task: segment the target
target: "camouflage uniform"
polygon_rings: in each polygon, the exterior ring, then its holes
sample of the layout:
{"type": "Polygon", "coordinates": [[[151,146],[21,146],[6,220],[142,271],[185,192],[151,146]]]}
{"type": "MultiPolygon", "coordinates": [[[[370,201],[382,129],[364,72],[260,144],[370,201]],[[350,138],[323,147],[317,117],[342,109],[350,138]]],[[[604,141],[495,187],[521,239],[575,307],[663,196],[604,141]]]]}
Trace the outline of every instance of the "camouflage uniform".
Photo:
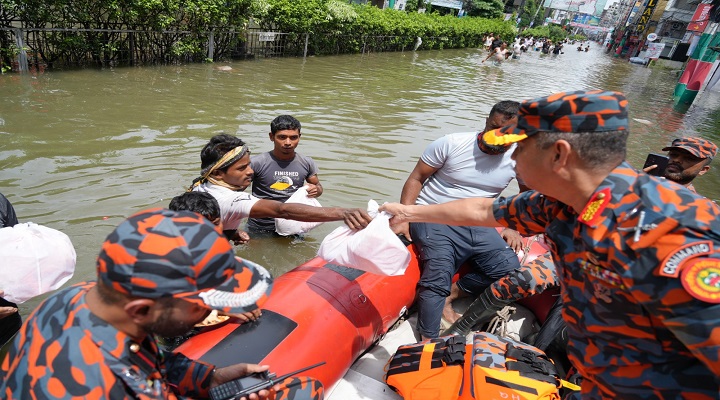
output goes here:
{"type": "Polygon", "coordinates": [[[719,351],[720,337],[715,330],[720,324],[720,237],[720,210],[710,202],[671,182],[659,180],[637,172],[624,162],[600,185],[582,213],[536,192],[526,192],[515,197],[496,200],[494,214],[497,221],[527,236],[545,232],[549,239],[563,290],[563,315],[568,325],[570,341],[568,350],[571,361],[583,376],[582,395],[591,398],[718,398],[720,369],[719,351]]]}
{"type": "Polygon", "coordinates": [[[555,288],[560,285],[550,253],[546,253],[539,256],[532,261],[524,264],[518,269],[513,271],[504,277],[493,283],[490,287],[496,298],[501,299],[518,301],[539,294],[550,288],[555,288]]]}
{"type": "Polygon", "coordinates": [[[6,378],[0,385],[0,397],[7,399],[20,399],[32,392],[36,398],[68,399],[72,398],[103,399],[135,398],[140,399],[178,399],[173,390],[191,397],[207,397],[213,366],[190,360],[179,354],[165,355],[158,350],[158,345],[152,336],[148,336],[140,343],[135,342],[127,335],[91,313],[85,301],[85,293],[96,284],[91,282],[77,285],[56,294],[46,300],[28,320],[16,338],[14,344],[3,361],[2,371],[6,378]]]}
{"type": "MultiPolygon", "coordinates": [[[[181,396],[207,399],[214,369],[213,365],[191,360],[180,354],[172,354],[161,351],[153,335],[135,339],[91,312],[87,300],[89,291],[98,290],[95,282],[86,282],[56,293],[41,304],[23,326],[2,364],[3,380],[0,384],[0,397],[7,399],[33,398],[76,399],[177,399],[181,396]]],[[[255,310],[263,304],[271,291],[272,279],[269,273],[259,265],[235,257],[232,247],[215,225],[201,215],[191,212],[156,209],[143,211],[132,216],[119,225],[104,242],[97,261],[98,280],[115,291],[136,298],[179,298],[205,308],[230,313],[241,313],[255,310]]],[[[283,382],[285,389],[276,394],[276,399],[320,399],[324,393],[320,382],[307,378],[290,378],[283,382]]],[[[94,306],[102,307],[100,299],[94,306]]]]}
{"type": "MultiPolygon", "coordinates": [[[[623,161],[609,173],[595,190],[582,210],[576,210],[563,203],[534,191],[495,200],[494,217],[498,222],[527,236],[544,233],[551,242],[551,249],[562,289],[564,318],[568,327],[570,360],[583,376],[582,397],[630,399],[665,398],[718,399],[720,391],[720,222],[720,207],[675,183],[655,178],[636,170],[623,161]]],[[[629,129],[626,98],[621,93],[592,91],[563,93],[522,102],[517,125],[487,132],[483,139],[493,145],[516,143],[542,131],[577,134],[605,132],[612,134],[629,129]]]]}

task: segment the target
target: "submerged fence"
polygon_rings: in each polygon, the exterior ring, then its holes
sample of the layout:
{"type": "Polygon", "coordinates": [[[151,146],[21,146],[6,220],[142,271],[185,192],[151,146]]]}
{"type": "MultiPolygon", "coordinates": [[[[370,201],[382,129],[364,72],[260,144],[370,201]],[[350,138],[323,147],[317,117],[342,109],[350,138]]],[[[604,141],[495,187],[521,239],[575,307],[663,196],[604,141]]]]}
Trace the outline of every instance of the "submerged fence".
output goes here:
{"type": "Polygon", "coordinates": [[[422,38],[405,36],[341,35],[330,33],[288,33],[271,31],[255,28],[240,30],[220,30],[204,32],[95,29],[0,27],[0,71],[23,71],[73,67],[165,64],[270,57],[278,57],[378,52],[455,47],[479,46],[480,38],[467,42],[467,38],[458,39],[432,37],[422,38]]]}

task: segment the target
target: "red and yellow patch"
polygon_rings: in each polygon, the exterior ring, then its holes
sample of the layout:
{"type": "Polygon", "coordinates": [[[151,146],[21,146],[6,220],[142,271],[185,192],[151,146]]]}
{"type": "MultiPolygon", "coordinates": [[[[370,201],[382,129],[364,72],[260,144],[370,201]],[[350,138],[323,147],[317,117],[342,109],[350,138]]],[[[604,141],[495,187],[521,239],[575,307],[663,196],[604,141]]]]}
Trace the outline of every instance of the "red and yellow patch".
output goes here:
{"type": "Polygon", "coordinates": [[[595,193],[580,214],[579,221],[586,224],[586,225],[593,226],[603,211],[609,203],[611,199],[611,192],[610,188],[605,188],[595,193]]]}
{"type": "Polygon", "coordinates": [[[720,303],[720,260],[711,258],[699,258],[699,259],[688,261],[682,272],[681,282],[688,293],[696,299],[710,303],[720,303]]]}

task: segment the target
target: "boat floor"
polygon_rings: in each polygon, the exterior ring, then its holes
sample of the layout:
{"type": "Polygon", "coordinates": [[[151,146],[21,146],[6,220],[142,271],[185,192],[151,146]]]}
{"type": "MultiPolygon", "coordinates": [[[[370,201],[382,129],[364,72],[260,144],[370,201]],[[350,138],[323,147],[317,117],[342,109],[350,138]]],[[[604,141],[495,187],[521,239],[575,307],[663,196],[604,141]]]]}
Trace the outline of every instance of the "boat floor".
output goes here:
{"type": "MultiPolygon", "coordinates": [[[[417,313],[412,313],[407,320],[402,321],[395,329],[390,331],[377,343],[369,349],[353,363],[343,378],[327,391],[326,400],[402,400],[401,396],[392,390],[384,381],[384,377],[386,365],[399,346],[418,342],[420,336],[415,328],[417,321],[417,313]]],[[[453,301],[453,308],[460,313],[464,312],[469,306],[473,299],[467,297],[453,301]]]]}

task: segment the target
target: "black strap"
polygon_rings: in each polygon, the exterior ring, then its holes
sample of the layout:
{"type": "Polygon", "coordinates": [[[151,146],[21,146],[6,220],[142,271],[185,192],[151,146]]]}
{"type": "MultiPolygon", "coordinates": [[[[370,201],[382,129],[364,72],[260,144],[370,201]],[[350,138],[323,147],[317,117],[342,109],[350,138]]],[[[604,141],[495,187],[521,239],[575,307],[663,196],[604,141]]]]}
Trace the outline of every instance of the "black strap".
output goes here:
{"type": "Polygon", "coordinates": [[[442,359],[446,365],[460,365],[464,364],[466,349],[465,337],[460,335],[455,335],[450,337],[446,341],[446,347],[445,347],[442,359]]]}
{"type": "Polygon", "coordinates": [[[511,358],[517,361],[508,360],[506,363],[507,370],[519,372],[521,376],[553,384],[557,386],[559,383],[558,373],[554,364],[544,355],[540,353],[525,349],[518,348],[509,343],[507,344],[506,358],[511,358]]]}

